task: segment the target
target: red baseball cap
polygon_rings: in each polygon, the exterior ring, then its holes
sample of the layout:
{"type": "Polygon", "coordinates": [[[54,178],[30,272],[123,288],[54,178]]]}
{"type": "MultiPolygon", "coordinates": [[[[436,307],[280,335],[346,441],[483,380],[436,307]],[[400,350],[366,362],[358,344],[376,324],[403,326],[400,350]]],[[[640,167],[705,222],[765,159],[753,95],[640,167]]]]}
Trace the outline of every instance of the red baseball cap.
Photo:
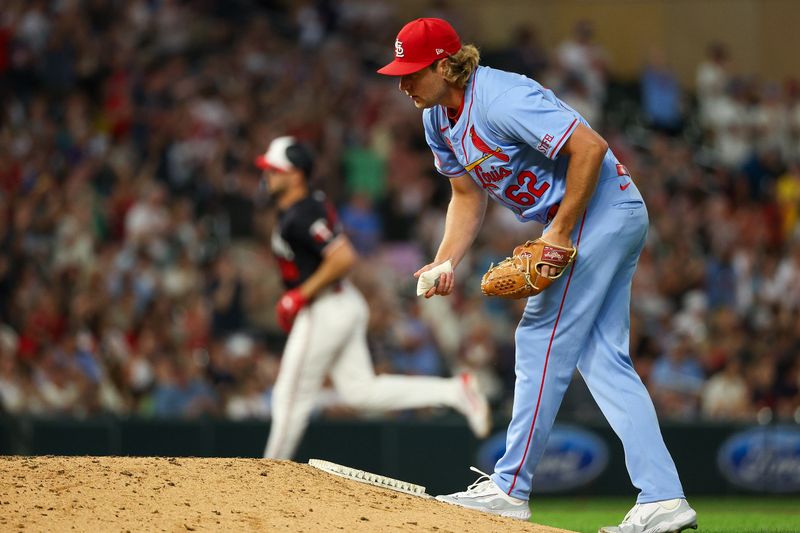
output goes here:
{"type": "Polygon", "coordinates": [[[461,41],[457,33],[447,21],[437,18],[420,18],[406,24],[399,32],[395,41],[395,60],[378,70],[378,73],[391,76],[401,76],[413,73],[428,66],[438,59],[457,53],[461,47],[461,41]]]}

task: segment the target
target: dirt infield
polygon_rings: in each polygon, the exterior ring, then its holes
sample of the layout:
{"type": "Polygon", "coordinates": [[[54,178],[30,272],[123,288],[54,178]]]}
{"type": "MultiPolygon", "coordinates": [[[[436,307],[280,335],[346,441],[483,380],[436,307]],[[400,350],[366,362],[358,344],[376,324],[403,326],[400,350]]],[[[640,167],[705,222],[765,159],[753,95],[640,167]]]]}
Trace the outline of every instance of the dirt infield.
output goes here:
{"type": "Polygon", "coordinates": [[[250,459],[88,457],[4,457],[0,458],[0,531],[278,531],[314,533],[332,531],[358,532],[409,531],[433,531],[438,533],[487,532],[557,532],[562,530],[479,513],[337,477],[299,463],[250,459]]]}

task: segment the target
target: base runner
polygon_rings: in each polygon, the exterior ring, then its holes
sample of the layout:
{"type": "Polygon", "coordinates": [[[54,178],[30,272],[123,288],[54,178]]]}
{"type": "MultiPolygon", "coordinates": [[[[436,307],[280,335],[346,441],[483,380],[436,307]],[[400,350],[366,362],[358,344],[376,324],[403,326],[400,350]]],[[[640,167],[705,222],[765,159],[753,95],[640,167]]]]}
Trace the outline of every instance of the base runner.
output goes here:
{"type": "Polygon", "coordinates": [[[342,233],[333,207],[320,192],[310,190],[308,183],[314,159],[309,149],[291,137],[285,136],[274,139],[267,151],[256,159],[257,166],[263,169],[269,189],[278,206],[278,222],[272,237],[272,246],[286,290],[275,307],[279,324],[289,334],[273,394],[272,424],[264,456],[275,459],[289,459],[293,457],[305,430],[318,393],[325,377],[330,375],[338,393],[350,407],[378,410],[394,410],[448,405],[463,414],[477,437],[486,437],[490,430],[490,412],[485,396],[479,391],[474,376],[466,373],[452,378],[375,375],[366,340],[368,308],[361,294],[345,277],[358,258],[348,238],[342,233]]]}

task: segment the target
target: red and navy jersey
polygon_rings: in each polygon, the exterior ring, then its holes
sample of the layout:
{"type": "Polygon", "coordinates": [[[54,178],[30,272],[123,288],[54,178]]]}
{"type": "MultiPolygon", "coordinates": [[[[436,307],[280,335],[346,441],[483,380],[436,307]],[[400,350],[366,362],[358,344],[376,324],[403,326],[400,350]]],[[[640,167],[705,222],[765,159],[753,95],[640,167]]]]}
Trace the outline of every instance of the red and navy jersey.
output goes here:
{"type": "Polygon", "coordinates": [[[334,208],[321,192],[315,192],[278,214],[278,220],[271,239],[272,250],[278,262],[283,282],[287,289],[295,288],[309,278],[322,262],[325,248],[331,244],[342,231],[334,208]]]}

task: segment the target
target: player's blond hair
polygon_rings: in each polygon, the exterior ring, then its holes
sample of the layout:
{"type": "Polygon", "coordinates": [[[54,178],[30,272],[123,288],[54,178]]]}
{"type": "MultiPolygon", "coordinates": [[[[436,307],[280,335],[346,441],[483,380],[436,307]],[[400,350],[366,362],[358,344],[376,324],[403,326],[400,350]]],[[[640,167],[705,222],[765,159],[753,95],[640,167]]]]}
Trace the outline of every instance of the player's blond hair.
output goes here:
{"type": "Polygon", "coordinates": [[[443,60],[444,73],[443,76],[446,81],[457,86],[459,88],[464,88],[470,76],[478,66],[480,59],[480,52],[473,44],[464,44],[459,51],[443,60]]]}

